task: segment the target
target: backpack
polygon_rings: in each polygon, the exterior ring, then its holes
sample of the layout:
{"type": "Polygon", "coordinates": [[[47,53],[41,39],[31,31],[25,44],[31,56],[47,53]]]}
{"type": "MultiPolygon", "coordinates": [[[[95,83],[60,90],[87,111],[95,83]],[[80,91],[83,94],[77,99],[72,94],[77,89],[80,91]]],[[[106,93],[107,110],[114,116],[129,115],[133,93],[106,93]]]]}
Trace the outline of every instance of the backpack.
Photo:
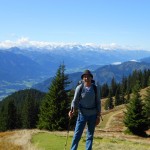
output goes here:
{"type": "MultiPolygon", "coordinates": [[[[92,82],[92,84],[95,94],[95,107],[90,108],[86,108],[80,105],[79,107],[85,109],[92,109],[97,108],[97,101],[96,103],[97,99],[97,88],[95,84],[95,80],[90,81],[92,82]]],[[[82,84],[82,87],[81,85],[79,91],[80,99],[81,101],[81,96],[82,90],[84,85],[83,80],[80,80],[77,85],[77,86],[82,84]]]]}

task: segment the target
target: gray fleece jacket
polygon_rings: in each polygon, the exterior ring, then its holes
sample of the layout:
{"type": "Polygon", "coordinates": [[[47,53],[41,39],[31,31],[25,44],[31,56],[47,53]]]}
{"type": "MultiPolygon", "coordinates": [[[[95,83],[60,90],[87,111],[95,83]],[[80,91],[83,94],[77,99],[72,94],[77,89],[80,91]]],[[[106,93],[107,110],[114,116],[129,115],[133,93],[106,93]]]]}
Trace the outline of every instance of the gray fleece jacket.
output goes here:
{"type": "Polygon", "coordinates": [[[80,112],[84,115],[88,116],[98,114],[101,112],[101,107],[100,94],[100,90],[98,86],[97,87],[97,98],[95,102],[95,93],[93,85],[92,84],[89,88],[84,86],[83,87],[81,92],[81,96],[80,93],[80,87],[83,85],[81,84],[76,87],[74,97],[71,104],[71,108],[78,109],[79,109],[79,113],[80,112]]]}

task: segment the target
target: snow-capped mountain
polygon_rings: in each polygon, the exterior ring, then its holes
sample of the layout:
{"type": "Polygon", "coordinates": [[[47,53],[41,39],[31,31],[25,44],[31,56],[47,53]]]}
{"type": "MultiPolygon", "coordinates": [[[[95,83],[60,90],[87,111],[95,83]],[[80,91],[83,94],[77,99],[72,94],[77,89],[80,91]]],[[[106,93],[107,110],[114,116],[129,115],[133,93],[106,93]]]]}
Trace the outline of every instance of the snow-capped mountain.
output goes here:
{"type": "Polygon", "coordinates": [[[67,72],[75,72],[77,69],[78,71],[88,66],[95,65],[101,66],[114,63],[117,62],[124,62],[130,60],[138,60],[145,57],[150,56],[150,51],[139,50],[135,50],[111,49],[103,49],[100,47],[91,46],[87,45],[65,45],[61,46],[56,45],[58,46],[51,46],[44,48],[32,48],[23,48],[23,49],[15,47],[6,50],[12,52],[16,54],[21,54],[31,59],[42,66],[44,68],[48,71],[50,76],[54,75],[56,71],[56,69],[63,61],[66,66],[67,72]]]}
{"type": "Polygon", "coordinates": [[[13,47],[6,49],[0,49],[0,82],[2,86],[0,88],[2,95],[5,91],[5,95],[9,94],[10,92],[32,86],[35,82],[39,82],[55,75],[56,71],[60,64],[64,63],[66,67],[66,73],[81,72],[85,69],[89,69],[93,71],[102,66],[112,64],[122,63],[131,60],[139,60],[146,57],[150,57],[150,51],[138,50],[113,49],[105,49],[101,47],[89,45],[80,45],[77,44],[73,45],[55,45],[44,47],[21,47],[13,47]]]}

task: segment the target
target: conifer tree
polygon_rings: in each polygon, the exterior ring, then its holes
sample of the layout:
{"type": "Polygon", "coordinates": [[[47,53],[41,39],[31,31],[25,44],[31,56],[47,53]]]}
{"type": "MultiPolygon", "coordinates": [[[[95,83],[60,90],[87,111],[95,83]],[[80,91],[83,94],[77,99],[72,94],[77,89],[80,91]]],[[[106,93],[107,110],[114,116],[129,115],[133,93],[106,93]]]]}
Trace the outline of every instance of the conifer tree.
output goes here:
{"type": "Polygon", "coordinates": [[[128,130],[130,132],[137,135],[144,135],[146,130],[148,129],[148,125],[147,122],[143,109],[143,105],[140,94],[139,93],[140,85],[139,87],[139,82],[137,81],[136,85],[134,87],[133,92],[133,96],[130,100],[129,104],[127,106],[127,111],[125,112],[124,123],[128,130]]]}
{"type": "Polygon", "coordinates": [[[122,83],[120,89],[120,95],[121,103],[119,104],[125,104],[126,102],[125,96],[127,88],[127,80],[124,76],[122,79],[122,83]]]}
{"type": "Polygon", "coordinates": [[[69,100],[66,89],[67,85],[71,82],[68,82],[68,76],[64,74],[65,70],[65,66],[61,64],[57,71],[56,75],[53,80],[48,92],[45,97],[40,108],[40,112],[38,126],[40,129],[57,130],[63,130],[67,128],[68,120],[68,114],[69,108],[68,106],[69,100]]]}
{"type": "Polygon", "coordinates": [[[131,92],[127,91],[126,102],[127,104],[129,102],[130,98],[130,93],[131,92]]]}
{"type": "Polygon", "coordinates": [[[109,92],[109,88],[107,83],[106,83],[102,85],[100,90],[101,90],[100,94],[101,92],[101,97],[105,98],[106,97],[108,96],[109,92]]]}
{"type": "Polygon", "coordinates": [[[126,90],[127,94],[131,94],[132,90],[131,91],[132,87],[131,85],[132,77],[130,74],[127,79],[127,89],[126,90]]]}
{"type": "Polygon", "coordinates": [[[109,94],[107,100],[106,98],[105,106],[105,110],[113,109],[114,105],[113,104],[112,91],[113,90],[109,89],[109,94]]]}
{"type": "MultiPolygon", "coordinates": [[[[150,129],[150,86],[146,89],[146,94],[144,96],[144,105],[145,103],[144,107],[144,111],[147,118],[147,121],[150,129]]],[[[150,85],[150,77],[149,79],[149,83],[148,84],[150,85]]]]}
{"type": "Polygon", "coordinates": [[[115,106],[121,105],[121,101],[120,94],[119,86],[116,91],[114,105],[115,103],[115,106]]]}
{"type": "Polygon", "coordinates": [[[144,88],[148,86],[148,82],[147,84],[148,78],[147,73],[146,68],[143,72],[142,77],[141,81],[142,79],[141,84],[142,88],[144,88]]]}
{"type": "Polygon", "coordinates": [[[117,84],[114,77],[113,77],[111,81],[111,86],[112,92],[112,96],[115,96],[117,88],[117,84]]]}
{"type": "Polygon", "coordinates": [[[32,128],[36,127],[37,113],[37,106],[35,100],[32,96],[31,94],[28,94],[23,105],[22,116],[22,127],[25,128],[29,129],[32,128]]]}

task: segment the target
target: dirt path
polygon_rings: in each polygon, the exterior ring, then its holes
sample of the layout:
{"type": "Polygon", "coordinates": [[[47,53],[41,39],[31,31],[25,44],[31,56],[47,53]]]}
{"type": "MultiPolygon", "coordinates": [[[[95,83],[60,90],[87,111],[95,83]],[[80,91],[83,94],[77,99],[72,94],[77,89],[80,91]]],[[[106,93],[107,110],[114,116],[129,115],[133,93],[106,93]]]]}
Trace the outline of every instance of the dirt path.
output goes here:
{"type": "Polygon", "coordinates": [[[118,112],[114,112],[114,114],[110,116],[108,120],[104,129],[108,130],[106,129],[111,128],[110,126],[113,119],[115,115],[119,114],[121,111],[116,111],[118,112]]]}

